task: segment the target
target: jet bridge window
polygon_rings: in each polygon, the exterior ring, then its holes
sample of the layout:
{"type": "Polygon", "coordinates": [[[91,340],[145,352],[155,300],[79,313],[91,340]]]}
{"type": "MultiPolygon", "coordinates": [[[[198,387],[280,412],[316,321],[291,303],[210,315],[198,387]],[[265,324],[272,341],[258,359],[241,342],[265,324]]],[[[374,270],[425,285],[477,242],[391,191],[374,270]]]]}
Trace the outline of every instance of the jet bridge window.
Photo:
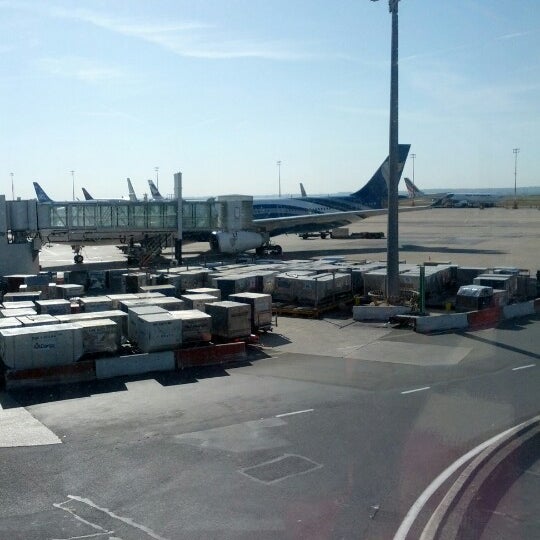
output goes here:
{"type": "Polygon", "coordinates": [[[122,206],[117,206],[116,208],[117,222],[117,226],[119,227],[123,227],[127,228],[129,223],[128,218],[128,207],[124,205],[122,206]]]}
{"type": "Polygon", "coordinates": [[[112,207],[109,205],[99,205],[99,220],[98,227],[106,227],[108,228],[112,226],[112,207]]]}
{"type": "Polygon", "coordinates": [[[165,213],[164,218],[164,222],[165,228],[175,228],[177,224],[176,214],[177,212],[177,204],[168,204],[164,206],[165,213]]]}
{"type": "Polygon", "coordinates": [[[162,204],[150,204],[148,207],[148,228],[163,228],[162,204]]]}
{"type": "Polygon", "coordinates": [[[131,227],[143,229],[146,228],[145,217],[145,209],[143,205],[134,205],[130,207],[130,217],[129,222],[131,227]]]}
{"type": "Polygon", "coordinates": [[[63,227],[63,228],[67,227],[67,210],[65,206],[52,206],[50,209],[50,223],[52,227],[63,227]]]}

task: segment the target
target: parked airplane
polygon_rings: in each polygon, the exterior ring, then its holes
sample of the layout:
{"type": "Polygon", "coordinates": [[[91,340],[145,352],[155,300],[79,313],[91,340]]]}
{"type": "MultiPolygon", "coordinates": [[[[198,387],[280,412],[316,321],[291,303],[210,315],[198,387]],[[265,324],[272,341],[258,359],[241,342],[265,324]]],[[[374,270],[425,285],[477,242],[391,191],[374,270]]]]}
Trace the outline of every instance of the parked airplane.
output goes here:
{"type": "MultiPolygon", "coordinates": [[[[311,214],[318,214],[382,208],[387,205],[388,194],[389,158],[387,157],[371,178],[362,188],[348,196],[307,196],[287,198],[257,199],[253,200],[253,213],[254,219],[266,219],[311,214]]],[[[410,144],[399,144],[399,175],[400,177],[410,148],[410,144]]]]}
{"type": "Polygon", "coordinates": [[[413,198],[427,196],[424,192],[417,188],[417,186],[407,177],[404,179],[408,193],[409,198],[413,198]]]}
{"type": "Polygon", "coordinates": [[[307,197],[307,194],[302,182],[300,182],[300,185],[301,197],[307,197]]]}
{"type": "MultiPolygon", "coordinates": [[[[130,178],[128,176],[127,180],[129,195],[129,200],[132,201],[137,201],[138,199],[133,188],[130,178]]],[[[87,188],[82,187],[83,194],[86,201],[88,201],[95,200],[93,196],[85,189],[87,188]]],[[[124,199],[120,199],[118,200],[122,200],[124,199]]]]}
{"type": "Polygon", "coordinates": [[[437,206],[450,206],[458,208],[471,207],[493,207],[504,197],[485,193],[448,193],[445,198],[437,203],[437,206]]]}
{"type": "Polygon", "coordinates": [[[148,181],[152,198],[152,199],[157,200],[164,200],[165,198],[163,197],[154,183],[150,178],[148,181]]]}

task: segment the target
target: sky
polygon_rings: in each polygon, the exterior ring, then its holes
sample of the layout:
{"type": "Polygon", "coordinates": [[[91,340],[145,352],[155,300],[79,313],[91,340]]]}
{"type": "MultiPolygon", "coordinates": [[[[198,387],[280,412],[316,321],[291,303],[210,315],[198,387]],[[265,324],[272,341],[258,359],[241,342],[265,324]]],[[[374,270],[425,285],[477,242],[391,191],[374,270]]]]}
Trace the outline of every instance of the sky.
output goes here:
{"type": "MultiPolygon", "coordinates": [[[[158,176],[161,193],[173,193],[173,173],[182,171],[184,197],[209,196],[235,193],[257,195],[277,193],[280,173],[282,194],[298,194],[301,180],[309,193],[353,192],[364,184],[388,154],[388,139],[391,18],[386,0],[263,0],[61,0],[35,1],[0,0],[0,192],[11,198],[11,172],[17,197],[34,197],[32,182],[38,180],[53,199],[71,199],[73,177],[78,196],[83,185],[96,197],[127,196],[126,177],[130,177],[139,196],[148,191],[146,180],[158,176]]],[[[540,186],[540,6],[538,0],[401,0],[399,4],[400,143],[410,143],[415,159],[414,180],[421,189],[511,187],[514,182],[514,148],[519,148],[517,186],[540,186]]],[[[410,157],[403,176],[414,177],[410,157]]]]}

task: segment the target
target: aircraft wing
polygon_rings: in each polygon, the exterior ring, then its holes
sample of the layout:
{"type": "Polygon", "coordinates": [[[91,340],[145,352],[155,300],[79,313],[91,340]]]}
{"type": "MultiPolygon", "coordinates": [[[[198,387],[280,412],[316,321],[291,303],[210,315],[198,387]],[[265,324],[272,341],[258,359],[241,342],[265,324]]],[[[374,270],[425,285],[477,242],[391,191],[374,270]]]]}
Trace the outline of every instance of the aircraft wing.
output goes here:
{"type": "MultiPolygon", "coordinates": [[[[259,219],[253,220],[253,224],[260,230],[266,232],[271,236],[276,236],[282,234],[312,232],[335,228],[347,225],[370,217],[387,214],[387,208],[381,209],[372,209],[338,212],[292,216],[259,219]]],[[[431,208],[431,206],[417,206],[413,207],[400,207],[398,212],[416,211],[431,208]]]]}

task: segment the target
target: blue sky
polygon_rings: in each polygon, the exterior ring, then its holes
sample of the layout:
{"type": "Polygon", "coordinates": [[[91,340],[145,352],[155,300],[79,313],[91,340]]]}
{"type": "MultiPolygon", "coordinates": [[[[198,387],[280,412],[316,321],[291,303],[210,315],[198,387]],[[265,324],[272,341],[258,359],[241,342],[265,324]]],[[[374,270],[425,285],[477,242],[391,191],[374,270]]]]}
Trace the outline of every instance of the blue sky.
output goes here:
{"type": "MultiPolygon", "coordinates": [[[[96,197],[118,197],[126,194],[125,178],[130,176],[139,195],[147,191],[146,178],[153,178],[158,165],[161,192],[171,193],[173,172],[183,171],[185,196],[207,196],[229,193],[264,194],[277,193],[277,160],[281,160],[282,193],[297,193],[300,180],[312,194],[353,191],[362,185],[388,153],[388,131],[390,18],[386,0],[375,3],[364,0],[271,0],[33,1],[0,0],[0,96],[2,127],[0,134],[1,191],[10,195],[10,172],[14,173],[16,196],[33,197],[32,180],[38,180],[55,199],[71,198],[71,170],[75,170],[76,190],[85,185],[96,197]]],[[[401,0],[400,5],[400,142],[412,144],[411,152],[416,153],[415,182],[422,188],[480,188],[513,186],[514,163],[512,149],[519,146],[518,186],[539,185],[538,162],[540,115],[540,6],[537,0],[401,0]]],[[[412,177],[412,164],[409,158],[404,174],[412,177]]]]}

